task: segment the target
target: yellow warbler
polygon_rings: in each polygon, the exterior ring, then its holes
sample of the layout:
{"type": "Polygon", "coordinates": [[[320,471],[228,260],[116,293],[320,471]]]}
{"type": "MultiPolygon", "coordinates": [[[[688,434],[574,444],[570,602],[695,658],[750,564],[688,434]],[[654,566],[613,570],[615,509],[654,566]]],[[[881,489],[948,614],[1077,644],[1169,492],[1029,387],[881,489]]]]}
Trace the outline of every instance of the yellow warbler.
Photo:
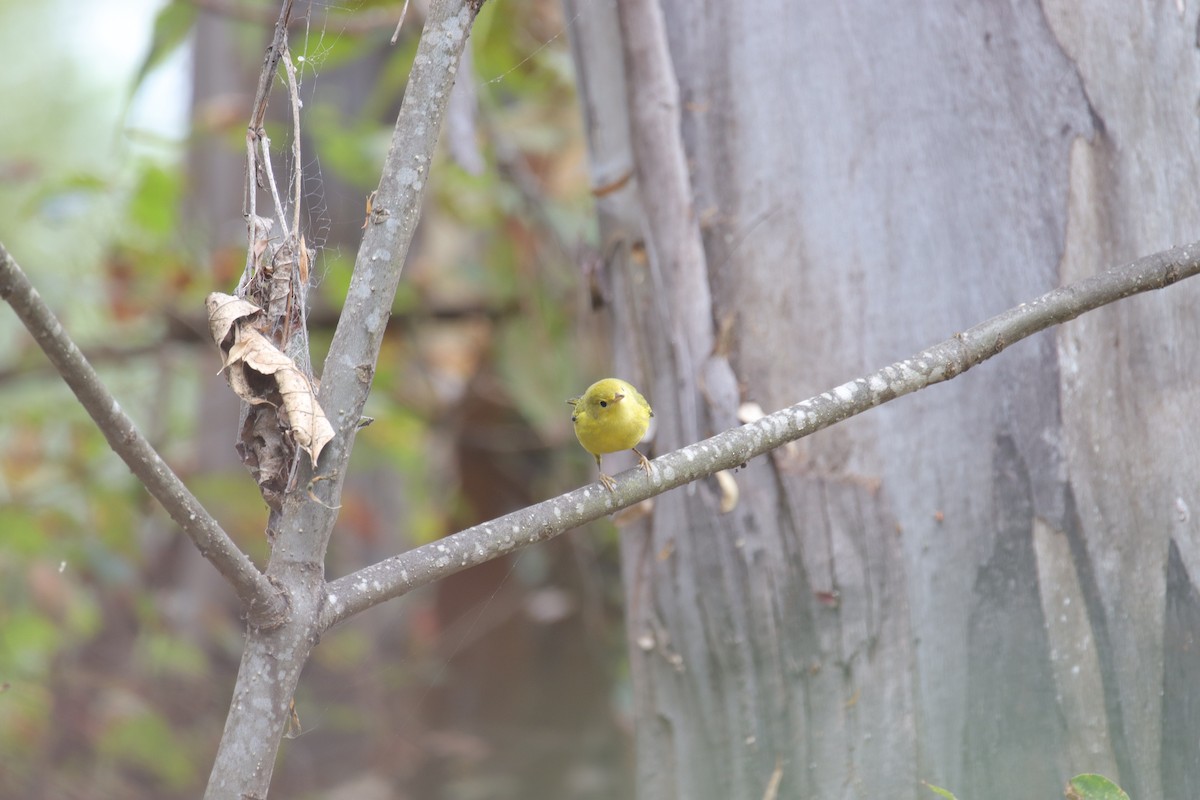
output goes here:
{"type": "Polygon", "coordinates": [[[613,479],[602,472],[601,455],[630,449],[638,456],[640,465],[649,476],[650,466],[648,459],[635,448],[646,433],[654,410],[637,389],[627,382],[616,378],[605,378],[591,385],[582,396],[566,401],[574,407],[572,417],[575,433],[581,445],[595,457],[601,482],[612,492],[615,485],[613,479]]]}

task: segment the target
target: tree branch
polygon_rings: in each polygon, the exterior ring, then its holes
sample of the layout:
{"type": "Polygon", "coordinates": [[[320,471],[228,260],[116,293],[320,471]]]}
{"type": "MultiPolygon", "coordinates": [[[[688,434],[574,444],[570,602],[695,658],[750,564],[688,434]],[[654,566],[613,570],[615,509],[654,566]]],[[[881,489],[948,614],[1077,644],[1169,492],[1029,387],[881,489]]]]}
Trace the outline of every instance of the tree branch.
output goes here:
{"type": "Polygon", "coordinates": [[[0,243],[0,296],[10,305],[100,429],[112,448],[188,536],[200,551],[232,585],[247,612],[251,625],[267,629],[278,625],[288,611],[282,596],[229,537],[146,440],[107,389],[4,246],[0,243]]]}
{"type": "Polygon", "coordinates": [[[324,566],[351,447],[374,371],[402,267],[419,218],[422,199],[459,58],[482,0],[435,0],[430,5],[363,240],[360,245],[347,297],[323,370],[319,401],[338,434],[323,450],[316,469],[307,458],[298,460],[295,483],[286,496],[266,573],[287,589],[293,612],[286,624],[271,632],[251,632],[247,640],[222,738],[210,776],[206,797],[266,797],[281,738],[290,718],[288,708],[303,667],[319,637],[321,610],[327,601],[324,566]]]}
{"type": "Polygon", "coordinates": [[[330,583],[320,627],[326,629],[361,611],[462,570],[553,537],[565,531],[690,482],[739,466],[755,457],[899,397],[955,377],[1032,334],[1128,296],[1165,287],[1200,272],[1200,242],[1161,252],[1050,292],[1007,311],[911,357],[802,402],[655,459],[649,480],[639,468],[618,475],[616,491],[611,494],[594,484],[482,524],[367,567],[330,583]]]}
{"type": "Polygon", "coordinates": [[[381,176],[356,260],[342,315],[336,328],[322,372],[319,401],[338,434],[323,452],[318,476],[307,488],[308,473],[301,472],[302,483],[291,499],[299,505],[285,518],[285,536],[290,529],[297,534],[293,557],[322,562],[338,508],[345,469],[371,383],[401,273],[420,215],[422,201],[462,49],[483,0],[440,0],[430,6],[381,176]],[[314,495],[321,503],[307,502],[314,495]]]}

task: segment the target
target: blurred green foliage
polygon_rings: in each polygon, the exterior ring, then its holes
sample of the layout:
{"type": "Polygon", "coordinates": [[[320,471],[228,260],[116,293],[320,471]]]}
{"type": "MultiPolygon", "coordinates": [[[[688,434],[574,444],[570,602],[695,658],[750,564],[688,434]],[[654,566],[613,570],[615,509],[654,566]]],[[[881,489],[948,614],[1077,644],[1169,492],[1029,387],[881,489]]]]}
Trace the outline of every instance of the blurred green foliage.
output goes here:
{"type": "MultiPolygon", "coordinates": [[[[244,262],[244,243],[223,236],[241,224],[241,196],[202,197],[212,155],[240,181],[250,97],[278,4],[253,0],[231,3],[224,18],[188,0],[107,0],[90,4],[55,0],[37,4],[0,2],[0,45],[10,65],[0,76],[9,124],[0,127],[0,236],[133,418],[241,546],[261,565],[269,555],[263,502],[232,451],[237,415],[204,330],[202,298],[211,290],[231,291],[244,262]],[[185,104],[196,78],[232,66],[238,81],[224,93],[193,97],[182,128],[168,106],[185,104]],[[209,225],[200,210],[214,206],[229,212],[209,225]]],[[[431,172],[428,207],[401,286],[367,411],[376,421],[359,435],[327,569],[335,575],[588,479],[588,458],[574,445],[563,400],[605,372],[601,337],[576,333],[584,303],[574,264],[593,235],[584,156],[560,6],[551,0],[486,2],[471,41],[478,103],[462,146],[477,148],[484,170],[465,169],[443,152],[431,172]]],[[[241,620],[223,584],[136,483],[10,314],[0,312],[0,748],[0,796],[170,798],[198,795],[219,737],[241,648],[241,620]]],[[[360,773],[383,776],[431,797],[447,786],[493,786],[491,797],[556,795],[537,775],[575,763],[604,766],[603,796],[620,796],[627,771],[624,741],[611,715],[573,711],[563,697],[611,707],[622,652],[613,539],[563,540],[517,571],[508,564],[447,589],[411,597],[332,633],[316,652],[296,701],[302,731],[283,748],[275,793],[311,797],[360,773]],[[525,603],[546,590],[570,595],[566,620],[532,622],[525,603]]],[[[321,3],[290,33],[303,87],[309,241],[318,245],[312,306],[314,364],[320,365],[349,279],[367,195],[376,184],[422,21],[414,3],[397,46],[388,45],[402,2],[321,3]]],[[[272,98],[270,130],[276,152],[287,154],[291,136],[280,81],[272,98]]]]}
{"type": "MultiPolygon", "coordinates": [[[[1105,777],[1094,774],[1082,774],[1074,777],[1068,782],[1064,795],[1068,800],[1129,800],[1128,795],[1113,782],[1105,777]]],[[[948,790],[928,783],[923,784],[935,794],[948,800],[958,800],[955,795],[948,790]]],[[[1014,776],[1014,781],[1019,784],[1019,776],[1014,776]]]]}

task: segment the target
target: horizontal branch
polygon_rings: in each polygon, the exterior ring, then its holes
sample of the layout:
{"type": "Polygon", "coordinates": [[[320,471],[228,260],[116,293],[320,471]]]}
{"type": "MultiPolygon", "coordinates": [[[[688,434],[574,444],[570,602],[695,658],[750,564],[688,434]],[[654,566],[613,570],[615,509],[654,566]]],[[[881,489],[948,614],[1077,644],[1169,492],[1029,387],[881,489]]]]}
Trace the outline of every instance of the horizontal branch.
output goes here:
{"type": "MultiPolygon", "coordinates": [[[[100,346],[89,349],[83,356],[91,364],[122,363],[158,354],[164,349],[165,343],[160,341],[124,346],[100,346]]],[[[36,363],[19,365],[0,369],[0,386],[10,383],[56,377],[57,373],[52,364],[40,360],[36,363]]]]}
{"type": "Polygon", "coordinates": [[[620,474],[613,494],[594,484],[526,508],[377,563],[330,583],[320,628],[326,629],[361,611],[462,570],[554,536],[687,483],[742,464],[755,457],[899,397],[955,377],[1028,336],[1125,297],[1166,286],[1200,272],[1200,242],[1162,252],[1056,290],[1007,311],[907,359],[792,406],[655,459],[649,480],[639,468],[620,474]]]}
{"type": "Polygon", "coordinates": [[[276,589],[229,537],[142,435],[105,386],[4,246],[0,243],[0,297],[8,302],[102,432],[112,448],[195,544],[199,550],[231,584],[245,608],[252,625],[267,628],[278,624],[286,612],[285,602],[276,589]]]}

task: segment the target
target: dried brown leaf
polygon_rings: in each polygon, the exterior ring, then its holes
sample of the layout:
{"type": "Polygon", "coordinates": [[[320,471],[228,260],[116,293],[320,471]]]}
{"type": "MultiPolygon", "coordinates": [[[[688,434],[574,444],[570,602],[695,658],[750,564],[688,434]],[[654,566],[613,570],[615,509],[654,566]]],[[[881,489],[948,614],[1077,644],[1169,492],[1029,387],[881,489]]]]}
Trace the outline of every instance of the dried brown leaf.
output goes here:
{"type": "Polygon", "coordinates": [[[262,313],[262,309],[252,303],[228,294],[213,292],[207,296],[205,303],[209,319],[210,333],[223,354],[225,364],[228,364],[228,352],[233,343],[231,336],[235,325],[240,322],[252,320],[262,313]]]}
{"type": "Polygon", "coordinates": [[[309,454],[314,463],[318,460],[321,450],[334,436],[333,428],[316,399],[315,391],[307,376],[294,368],[282,370],[276,375],[283,401],[283,405],[296,443],[309,454]]]}
{"type": "Polygon", "coordinates": [[[253,304],[230,295],[211,293],[206,301],[210,322],[210,330],[223,355],[225,373],[232,390],[243,400],[252,405],[269,404],[281,411],[281,423],[286,424],[296,444],[308,453],[314,463],[318,460],[322,449],[334,436],[333,428],[317,401],[315,387],[306,374],[268,338],[254,326],[263,311],[253,304]]]}

